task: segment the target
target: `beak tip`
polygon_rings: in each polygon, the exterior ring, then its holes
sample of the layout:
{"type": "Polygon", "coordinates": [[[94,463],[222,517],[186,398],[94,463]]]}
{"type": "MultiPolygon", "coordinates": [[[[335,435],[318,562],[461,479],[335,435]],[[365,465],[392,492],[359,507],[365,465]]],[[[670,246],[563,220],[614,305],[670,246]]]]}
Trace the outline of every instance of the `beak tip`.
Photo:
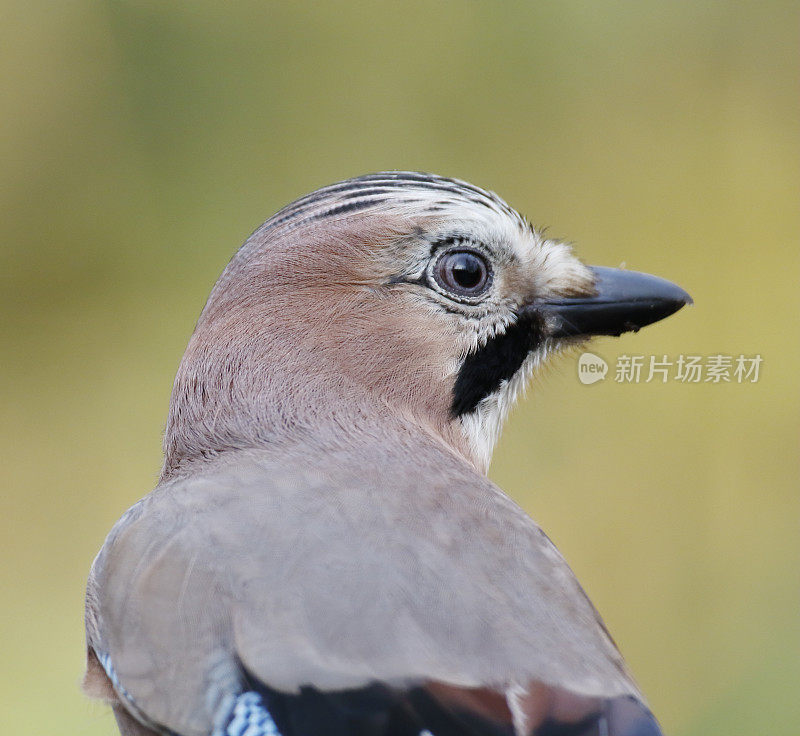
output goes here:
{"type": "Polygon", "coordinates": [[[682,288],[676,284],[662,280],[671,287],[674,293],[672,298],[676,306],[676,311],[682,307],[688,305],[693,305],[694,301],[690,294],[682,288]]]}
{"type": "Polygon", "coordinates": [[[694,306],[694,301],[690,294],[677,285],[673,284],[675,291],[675,296],[670,300],[671,304],[669,306],[671,310],[668,315],[676,313],[686,306],[694,306]]]}

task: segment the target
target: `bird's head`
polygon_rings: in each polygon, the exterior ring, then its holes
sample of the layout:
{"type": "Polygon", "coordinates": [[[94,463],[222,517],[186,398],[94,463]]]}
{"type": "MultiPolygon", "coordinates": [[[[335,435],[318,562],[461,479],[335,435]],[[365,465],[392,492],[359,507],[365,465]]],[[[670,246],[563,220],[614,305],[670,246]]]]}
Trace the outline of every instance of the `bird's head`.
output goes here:
{"type": "Polygon", "coordinates": [[[546,237],[497,196],[466,183],[426,174],[391,172],[354,178],[319,190],[282,209],[255,232],[233,258],[211,293],[176,377],[165,441],[167,475],[185,462],[224,450],[326,434],[334,441],[378,421],[402,420],[442,439],[474,465],[485,472],[505,416],[523,384],[553,351],[594,335],[618,335],[662,319],[692,300],[682,289],[662,279],[633,272],[584,266],[566,243],[546,237]]]}

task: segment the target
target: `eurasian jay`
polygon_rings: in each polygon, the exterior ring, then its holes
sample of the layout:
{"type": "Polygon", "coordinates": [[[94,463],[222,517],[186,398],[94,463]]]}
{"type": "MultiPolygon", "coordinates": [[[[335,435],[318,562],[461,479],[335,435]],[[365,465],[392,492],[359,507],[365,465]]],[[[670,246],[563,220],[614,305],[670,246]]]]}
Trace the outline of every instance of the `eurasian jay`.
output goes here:
{"type": "Polygon", "coordinates": [[[159,485],[117,521],[91,568],[86,598],[87,694],[110,701],[124,736],[617,736],[655,736],[661,732],[609,634],[567,564],[540,527],[485,476],[504,418],[531,374],[553,353],[593,335],[619,335],[664,318],[691,301],[682,288],[639,272],[583,266],[565,243],[546,237],[496,195],[461,181],[420,173],[390,172],[354,178],[321,189],[285,207],[253,233],[220,276],[197,323],[175,379],[164,440],[165,459],[159,485]]]}

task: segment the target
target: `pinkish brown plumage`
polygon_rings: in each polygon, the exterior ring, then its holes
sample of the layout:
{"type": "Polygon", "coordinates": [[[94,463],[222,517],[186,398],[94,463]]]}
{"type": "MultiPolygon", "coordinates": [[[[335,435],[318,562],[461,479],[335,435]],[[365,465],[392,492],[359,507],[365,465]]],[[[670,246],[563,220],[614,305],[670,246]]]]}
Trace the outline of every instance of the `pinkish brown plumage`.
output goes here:
{"type": "Polygon", "coordinates": [[[159,486],[117,522],[93,566],[87,591],[88,693],[112,701],[123,734],[175,733],[184,736],[311,736],[331,730],[344,735],[565,734],[644,736],[660,733],[610,637],[565,562],[538,526],[484,476],[506,411],[531,373],[552,351],[593,334],[617,334],[666,317],[689,299],[675,285],[638,274],[587,268],[562,243],[545,238],[496,196],[465,183],[424,174],[389,172],[333,184],[283,209],[252,235],[221,275],[198,322],[175,380],[165,438],[165,462],[159,486]]]}

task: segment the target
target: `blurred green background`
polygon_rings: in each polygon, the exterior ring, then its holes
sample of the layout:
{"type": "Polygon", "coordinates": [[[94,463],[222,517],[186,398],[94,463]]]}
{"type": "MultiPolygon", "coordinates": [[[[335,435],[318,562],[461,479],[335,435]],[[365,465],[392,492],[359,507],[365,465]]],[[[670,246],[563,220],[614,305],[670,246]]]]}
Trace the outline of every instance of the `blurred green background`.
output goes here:
{"type": "Polygon", "coordinates": [[[3,733],[99,735],[116,733],[109,711],[84,699],[78,689],[83,663],[82,585],[94,554],[120,512],[153,487],[160,465],[160,441],[173,374],[206,294],[234,250],[263,219],[293,198],[334,180],[384,168],[420,169],[463,178],[496,191],[551,233],[574,240],[585,261],[648,270],[679,282],[695,297],[696,306],[639,335],[598,341],[592,349],[612,365],[620,354],[762,354],[758,384],[616,384],[580,385],[574,357],[566,357],[534,385],[511,419],[490,474],[540,522],[561,548],[603,614],[667,732],[676,736],[800,733],[800,656],[798,506],[799,343],[797,2],[441,2],[365,3],[61,2],[0,4],[0,330],[3,563],[0,690],[3,733]]]}

